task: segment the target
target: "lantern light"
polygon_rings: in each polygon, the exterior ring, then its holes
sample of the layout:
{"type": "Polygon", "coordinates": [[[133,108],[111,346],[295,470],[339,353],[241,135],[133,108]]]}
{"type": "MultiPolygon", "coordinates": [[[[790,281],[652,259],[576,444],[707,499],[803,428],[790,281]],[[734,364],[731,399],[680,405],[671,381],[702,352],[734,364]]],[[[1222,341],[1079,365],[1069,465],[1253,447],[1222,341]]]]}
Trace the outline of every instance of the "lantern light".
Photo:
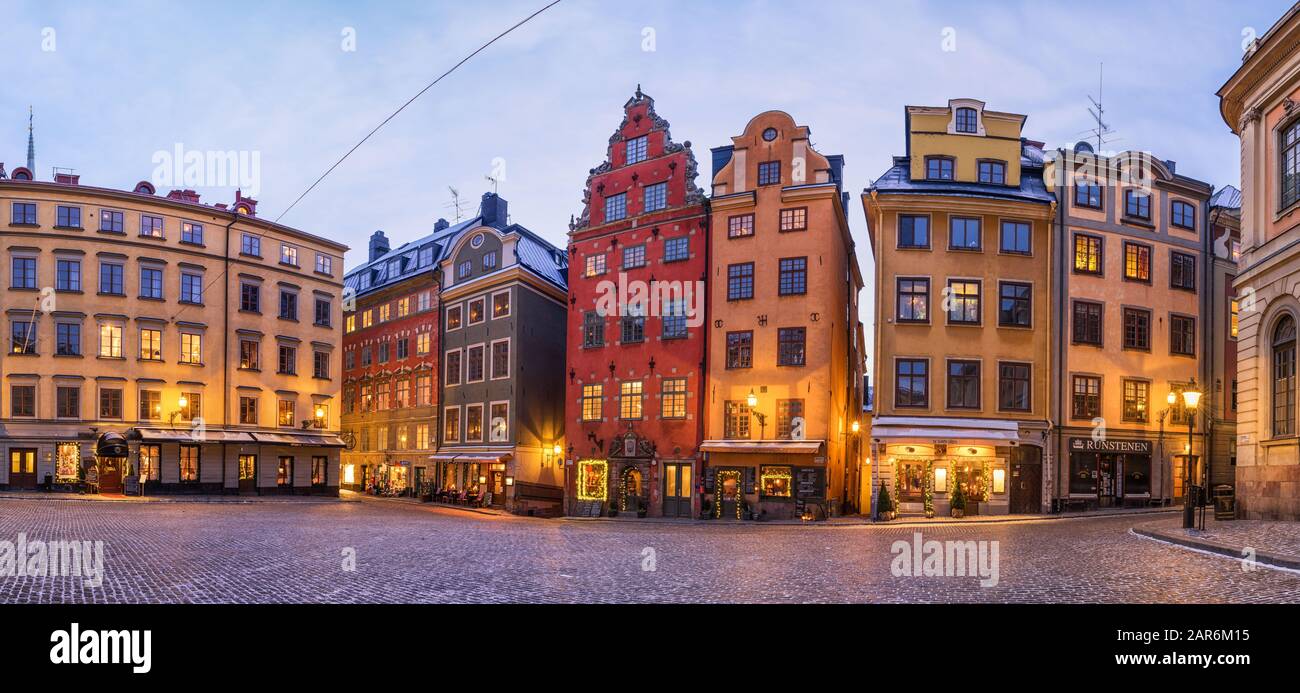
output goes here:
{"type": "Polygon", "coordinates": [[[851,424],[851,431],[855,434],[860,431],[860,421],[854,420],[851,424]]]}
{"type": "Polygon", "coordinates": [[[751,409],[756,407],[758,403],[758,399],[752,388],[747,397],[747,404],[751,409]]]}
{"type": "Polygon", "coordinates": [[[178,405],[182,410],[188,406],[188,399],[183,393],[178,400],[178,405]]]}

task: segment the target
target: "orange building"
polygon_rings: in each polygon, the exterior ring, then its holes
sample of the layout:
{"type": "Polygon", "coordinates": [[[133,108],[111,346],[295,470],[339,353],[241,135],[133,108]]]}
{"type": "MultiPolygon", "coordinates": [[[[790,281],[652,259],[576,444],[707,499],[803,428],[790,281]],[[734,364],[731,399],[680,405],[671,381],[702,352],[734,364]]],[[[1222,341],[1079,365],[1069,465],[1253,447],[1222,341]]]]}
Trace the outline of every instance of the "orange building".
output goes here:
{"type": "Polygon", "coordinates": [[[863,283],[845,213],[847,195],[842,190],[843,157],[818,154],[809,143],[810,131],[782,111],[769,111],[754,118],[729,146],[714,149],[709,282],[709,341],[703,486],[706,505],[714,517],[776,519],[849,512],[857,505],[856,481],[863,455],[858,433],[862,408],[863,358],[858,319],[858,296],[863,283]]]}

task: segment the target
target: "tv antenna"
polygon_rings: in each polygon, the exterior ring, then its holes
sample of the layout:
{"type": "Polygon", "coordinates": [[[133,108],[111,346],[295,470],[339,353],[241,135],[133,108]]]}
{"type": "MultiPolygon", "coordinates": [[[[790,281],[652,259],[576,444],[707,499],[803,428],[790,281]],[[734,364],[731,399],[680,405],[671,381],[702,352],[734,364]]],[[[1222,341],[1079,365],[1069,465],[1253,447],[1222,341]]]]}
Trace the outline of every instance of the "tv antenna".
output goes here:
{"type": "Polygon", "coordinates": [[[485,175],[484,177],[492,186],[494,195],[498,193],[498,180],[490,175],[485,175]]]}
{"type": "Polygon", "coordinates": [[[462,220],[463,212],[463,208],[459,192],[456,188],[449,186],[448,189],[453,199],[443,207],[453,210],[456,223],[458,223],[462,220]]]}
{"type": "Polygon", "coordinates": [[[1105,120],[1105,111],[1103,105],[1104,75],[1104,63],[1099,63],[1099,87],[1096,99],[1089,95],[1089,99],[1093,107],[1088,109],[1097,126],[1087,131],[1096,137],[1096,153],[1100,155],[1106,143],[1112,141],[1108,136],[1114,132],[1105,120]]]}

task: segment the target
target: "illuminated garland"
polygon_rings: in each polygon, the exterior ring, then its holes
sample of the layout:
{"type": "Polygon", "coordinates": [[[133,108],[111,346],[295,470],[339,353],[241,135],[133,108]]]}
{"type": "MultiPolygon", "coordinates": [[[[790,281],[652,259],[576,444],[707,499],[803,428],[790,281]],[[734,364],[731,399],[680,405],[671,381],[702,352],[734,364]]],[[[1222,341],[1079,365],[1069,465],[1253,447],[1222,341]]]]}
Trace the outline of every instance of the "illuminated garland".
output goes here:
{"type": "MultiPolygon", "coordinates": [[[[743,499],[743,491],[740,472],[733,470],[723,470],[718,472],[715,482],[715,517],[721,519],[722,507],[723,488],[725,479],[735,479],[737,483],[737,488],[739,492],[739,498],[743,499]]],[[[736,519],[742,519],[742,508],[743,504],[742,500],[736,501],[736,519]]]]}
{"type": "Polygon", "coordinates": [[[577,496],[580,501],[605,501],[607,497],[608,466],[606,462],[595,460],[579,461],[578,472],[578,481],[577,496]],[[586,488],[593,487],[598,489],[597,494],[587,493],[586,488]],[[599,482],[595,485],[591,482],[599,482]]]}
{"type": "Polygon", "coordinates": [[[924,480],[923,497],[924,506],[927,516],[932,515],[934,509],[933,504],[934,473],[932,461],[927,461],[924,480]]]}
{"type": "Polygon", "coordinates": [[[985,495],[983,500],[987,502],[991,501],[993,496],[993,476],[990,470],[990,463],[986,460],[983,464],[983,474],[985,485],[985,495]]]}

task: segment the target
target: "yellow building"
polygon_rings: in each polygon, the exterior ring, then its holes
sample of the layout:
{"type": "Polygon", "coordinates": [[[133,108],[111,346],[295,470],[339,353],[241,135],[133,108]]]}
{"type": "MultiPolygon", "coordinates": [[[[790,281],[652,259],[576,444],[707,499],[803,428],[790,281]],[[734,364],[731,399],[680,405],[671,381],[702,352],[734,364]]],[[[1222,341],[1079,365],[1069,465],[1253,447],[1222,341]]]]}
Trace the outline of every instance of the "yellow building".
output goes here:
{"type": "Polygon", "coordinates": [[[859,342],[858,297],[862,281],[845,213],[845,195],[842,190],[843,157],[821,155],[811,147],[809,127],[797,125],[787,113],[771,111],[755,116],[731,145],[713,150],[714,171],[710,239],[708,382],[706,414],[704,493],[714,517],[754,517],[776,519],[852,511],[859,495],[847,478],[861,466],[862,452],[855,429],[862,415],[862,350],[859,342]]]}
{"type": "Polygon", "coordinates": [[[941,107],[906,107],[907,152],[862,194],[876,266],[875,391],[871,432],[874,488],[886,487],[900,512],[948,514],[954,489],[962,488],[967,513],[1041,512],[1046,501],[1041,478],[1048,431],[1050,345],[1050,279],[1052,196],[1043,183],[1042,145],[1022,138],[1025,116],[988,110],[975,99],[956,99],[941,107]]]}
{"type": "Polygon", "coordinates": [[[237,196],[234,206],[201,204],[193,191],[175,191],[163,197],[147,182],[128,192],[80,185],[76,176],[60,174],[54,182],[36,181],[28,169],[15,169],[12,178],[0,179],[0,234],[4,239],[6,349],[0,364],[0,439],[7,461],[0,469],[0,488],[76,488],[80,480],[104,492],[133,491],[142,477],[145,493],[338,493],[339,322],[345,246],[255,217],[257,201],[237,196]]]}

